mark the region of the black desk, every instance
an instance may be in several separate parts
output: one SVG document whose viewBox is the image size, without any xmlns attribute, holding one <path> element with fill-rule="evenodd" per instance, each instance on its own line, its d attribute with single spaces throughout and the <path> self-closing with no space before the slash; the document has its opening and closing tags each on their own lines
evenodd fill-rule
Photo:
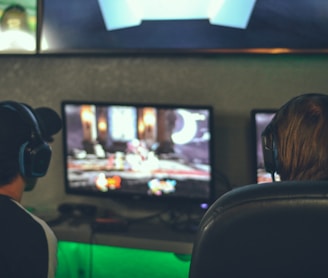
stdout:
<svg viewBox="0 0 328 278">
<path fill-rule="evenodd" d="M 129 225 L 126 231 L 118 232 L 100 232 L 94 231 L 91 227 L 91 223 L 87 221 L 81 221 L 74 219 L 68 219 L 65 221 L 52 227 L 53 230 L 59 241 L 68 241 L 84 243 L 89 243 L 103 245 L 141 249 L 171 252 L 178 254 L 191 254 L 193 243 L 195 236 L 195 232 L 184 232 L 175 230 L 161 223 L 133 223 Z"/>
</svg>

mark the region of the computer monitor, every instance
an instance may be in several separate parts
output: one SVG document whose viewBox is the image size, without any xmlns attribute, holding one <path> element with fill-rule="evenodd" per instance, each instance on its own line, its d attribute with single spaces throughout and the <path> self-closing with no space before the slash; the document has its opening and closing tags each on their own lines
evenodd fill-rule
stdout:
<svg viewBox="0 0 328 278">
<path fill-rule="evenodd" d="M 35 54 L 37 51 L 37 36 L 38 14 L 38 0 L 8 0 L 6 1 L 0 1 L 0 54 Z"/>
<path fill-rule="evenodd" d="M 328 52 L 328 38 L 327 25 L 328 11 L 325 0 L 304 0 L 300 1 L 272 0 L 196 0 L 192 1 L 184 0 L 100 0 L 42 0 L 42 16 L 40 22 L 40 53 L 47 53 L 151 53 L 281 53 Z"/>
<path fill-rule="evenodd" d="M 262 145 L 261 135 L 266 126 L 270 123 L 277 110 L 271 109 L 253 109 L 251 112 L 251 120 L 253 137 L 252 137 L 254 161 L 253 166 L 253 182 L 260 183 L 269 182 L 273 181 L 270 173 L 266 172 L 264 164 Z"/>
<path fill-rule="evenodd" d="M 123 103 L 62 101 L 64 163 L 66 192 L 70 194 L 81 194 L 89 196 L 100 196 L 112 198 L 118 197 L 123 198 L 128 197 L 167 201 L 169 200 L 186 201 L 202 204 L 211 202 L 213 195 L 213 114 L 211 106 L 164 105 L 152 104 L 127 104 Z"/>
</svg>

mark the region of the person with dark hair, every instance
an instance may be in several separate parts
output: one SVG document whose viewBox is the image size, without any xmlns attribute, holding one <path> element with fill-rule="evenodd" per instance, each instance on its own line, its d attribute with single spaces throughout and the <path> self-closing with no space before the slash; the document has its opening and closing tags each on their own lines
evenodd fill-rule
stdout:
<svg viewBox="0 0 328 278">
<path fill-rule="evenodd" d="M 263 132 L 262 135 L 264 160 L 267 171 L 271 173 L 274 179 L 275 173 L 279 175 L 280 179 L 284 181 L 291 180 L 328 180 L 328 95 L 319 93 L 309 93 L 295 97 L 290 100 L 279 109 L 272 120 Z"/>
<path fill-rule="evenodd" d="M 46 175 L 51 158 L 52 151 L 48 142 L 52 142 L 52 136 L 60 131 L 62 123 L 60 117 L 54 110 L 44 107 L 33 109 L 26 104 L 10 101 L 0 102 L 0 221 L 1 225 L 0 232 L 0 277 L 12 278 L 16 277 L 23 278 L 46 278 L 55 277 L 57 258 L 57 240 L 54 234 L 46 223 L 31 213 L 22 206 L 21 202 L 24 191 L 29 191 L 33 189 L 38 179 Z"/>
</svg>

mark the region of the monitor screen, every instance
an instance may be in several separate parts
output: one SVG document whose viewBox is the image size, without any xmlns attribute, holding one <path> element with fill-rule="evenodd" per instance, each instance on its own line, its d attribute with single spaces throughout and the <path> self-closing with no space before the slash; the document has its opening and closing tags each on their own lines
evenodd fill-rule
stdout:
<svg viewBox="0 0 328 278">
<path fill-rule="evenodd" d="M 326 9 L 326 0 L 300 0 L 294 1 L 276 0 L 134 0 L 44 0 L 42 10 L 41 35 L 41 45 L 40 49 L 41 53 L 110 52 L 136 53 L 177 52 L 247 52 L 266 53 L 320 51 L 328 51 L 328 32 L 326 27 L 328 22 L 328 9 Z"/>
<path fill-rule="evenodd" d="M 101 102 L 86 102 L 62 101 L 64 156 L 66 193 L 113 197 L 145 197 L 151 199 L 181 199 L 204 202 L 209 201 L 213 196 L 213 181 L 212 106 L 190 106 L 122 104 L 117 104 Z"/>
<path fill-rule="evenodd" d="M 261 135 L 263 131 L 270 122 L 275 114 L 276 110 L 272 109 L 255 109 L 251 111 L 251 117 L 253 137 L 253 143 L 254 149 L 253 147 L 254 159 L 254 182 L 258 183 L 271 182 L 272 180 L 271 174 L 265 171 L 264 161 L 263 156 L 262 144 Z"/>
<path fill-rule="evenodd" d="M 0 54 L 12 53 L 13 54 L 33 54 L 37 52 L 37 36 L 38 4 L 37 0 L 0 0 Z"/>
</svg>

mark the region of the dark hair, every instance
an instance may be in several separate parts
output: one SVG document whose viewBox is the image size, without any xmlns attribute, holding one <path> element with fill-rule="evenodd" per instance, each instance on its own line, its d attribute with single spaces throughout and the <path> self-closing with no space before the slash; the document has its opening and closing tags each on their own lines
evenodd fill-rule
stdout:
<svg viewBox="0 0 328 278">
<path fill-rule="evenodd" d="M 277 149 L 277 172 L 280 176 L 281 180 L 328 180 L 328 95 L 317 93 L 309 93 L 293 98 L 280 108 L 271 122 L 272 133 Z"/>
<path fill-rule="evenodd" d="M 11 110 L 7 108 L 0 108 L 0 186 L 12 182 L 15 177 L 20 173 L 19 166 L 19 151 L 21 146 L 29 139 L 31 132 L 30 128 L 16 111 Z"/>
</svg>

